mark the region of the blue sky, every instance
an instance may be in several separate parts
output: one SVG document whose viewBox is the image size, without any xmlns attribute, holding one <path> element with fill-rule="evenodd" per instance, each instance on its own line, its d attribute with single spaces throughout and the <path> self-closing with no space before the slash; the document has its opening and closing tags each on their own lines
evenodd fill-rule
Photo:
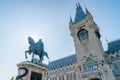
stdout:
<svg viewBox="0 0 120 80">
<path fill-rule="evenodd" d="M 98 25 L 100 27 L 100 31 L 102 36 L 101 40 L 102 40 L 105 51 L 107 48 L 107 44 L 105 40 L 106 37 L 109 41 L 117 40 L 115 39 L 120 39 L 120 21 L 119 23 L 120 15 L 120 4 L 119 6 L 120 1 L 118 0 L 0 0 L 0 45 L 1 43 L 0 49 L 1 53 L 0 60 L 1 64 L 0 69 L 0 78 L 3 80 L 9 80 L 12 76 L 16 76 L 17 74 L 17 68 L 16 64 L 26 60 L 24 54 L 24 51 L 28 49 L 29 44 L 28 43 L 27 38 L 29 36 L 33 37 L 36 41 L 40 38 L 42 39 L 45 45 L 45 49 L 48 53 L 51 61 L 67 56 L 68 56 L 75 53 L 73 40 L 71 36 L 70 37 L 69 25 L 69 21 L 70 13 L 72 17 L 74 21 L 74 19 L 76 8 L 75 4 L 79 1 L 83 9 L 84 10 L 85 10 L 85 6 L 83 5 L 86 5 L 89 11 L 90 11 L 94 18 L 94 20 Z M 31 58 L 27 59 L 27 60 L 31 60 L 29 59 Z M 48 60 L 44 61 L 47 62 L 47 61 Z"/>
</svg>

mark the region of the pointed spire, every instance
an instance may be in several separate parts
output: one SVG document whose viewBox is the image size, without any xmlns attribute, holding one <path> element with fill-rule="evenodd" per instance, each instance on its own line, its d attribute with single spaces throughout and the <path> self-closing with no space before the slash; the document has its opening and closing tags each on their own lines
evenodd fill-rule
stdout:
<svg viewBox="0 0 120 80">
<path fill-rule="evenodd" d="M 78 7 L 81 7 L 79 3 L 78 1 Z"/>
<path fill-rule="evenodd" d="M 73 21 L 70 13 L 70 23 L 73 23 Z"/>
<path fill-rule="evenodd" d="M 79 1 L 76 5 L 76 13 L 74 23 L 76 23 L 84 19 L 85 17 L 84 11 L 82 9 L 79 3 Z"/>
<path fill-rule="evenodd" d="M 87 8 L 86 6 L 86 13 L 89 13 L 90 15 L 90 13 Z"/>
<path fill-rule="evenodd" d="M 84 5 L 86 10 L 86 13 L 89 12 L 86 6 L 87 5 Z"/>
<path fill-rule="evenodd" d="M 76 7 L 77 9 L 78 5 L 76 2 Z"/>
<path fill-rule="evenodd" d="M 79 2 L 77 3 L 76 4 L 76 9 L 78 9 L 78 8 L 82 9 Z"/>
<path fill-rule="evenodd" d="M 86 6 L 85 4 L 86 12 L 86 16 L 88 16 L 92 17 L 91 13 L 89 11 Z"/>
</svg>

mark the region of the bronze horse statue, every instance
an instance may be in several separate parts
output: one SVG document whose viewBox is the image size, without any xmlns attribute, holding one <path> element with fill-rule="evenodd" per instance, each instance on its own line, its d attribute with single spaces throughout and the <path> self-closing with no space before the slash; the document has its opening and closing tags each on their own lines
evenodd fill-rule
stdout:
<svg viewBox="0 0 120 80">
<path fill-rule="evenodd" d="M 25 56 L 27 59 L 27 52 L 30 56 L 32 52 L 33 53 L 32 57 L 32 61 L 34 58 L 34 54 L 39 56 L 40 62 L 41 65 L 43 60 L 44 60 L 44 56 L 45 56 L 49 59 L 47 52 L 44 51 L 44 44 L 41 39 L 37 42 L 35 43 L 33 39 L 30 37 L 28 37 L 28 42 L 30 45 L 28 50 L 26 51 L 25 52 Z"/>
</svg>

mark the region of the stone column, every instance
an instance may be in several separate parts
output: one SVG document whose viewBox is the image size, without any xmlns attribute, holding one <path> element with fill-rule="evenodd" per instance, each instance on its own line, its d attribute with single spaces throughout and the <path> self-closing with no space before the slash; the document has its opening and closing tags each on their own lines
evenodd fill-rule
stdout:
<svg viewBox="0 0 120 80">
<path fill-rule="evenodd" d="M 66 74 L 64 74 L 64 80 L 66 80 Z"/>
</svg>

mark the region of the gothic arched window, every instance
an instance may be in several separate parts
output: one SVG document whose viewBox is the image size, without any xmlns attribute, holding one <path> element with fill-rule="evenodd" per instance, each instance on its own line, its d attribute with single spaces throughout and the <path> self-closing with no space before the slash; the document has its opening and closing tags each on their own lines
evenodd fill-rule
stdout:
<svg viewBox="0 0 120 80">
<path fill-rule="evenodd" d="M 86 60 L 86 62 L 91 62 L 92 60 L 89 56 Z"/>
<path fill-rule="evenodd" d="M 84 72 L 93 71 L 94 69 L 94 61 L 93 63 L 92 58 L 88 57 L 86 60 L 86 62 L 87 63 L 83 64 L 83 70 Z"/>
</svg>

